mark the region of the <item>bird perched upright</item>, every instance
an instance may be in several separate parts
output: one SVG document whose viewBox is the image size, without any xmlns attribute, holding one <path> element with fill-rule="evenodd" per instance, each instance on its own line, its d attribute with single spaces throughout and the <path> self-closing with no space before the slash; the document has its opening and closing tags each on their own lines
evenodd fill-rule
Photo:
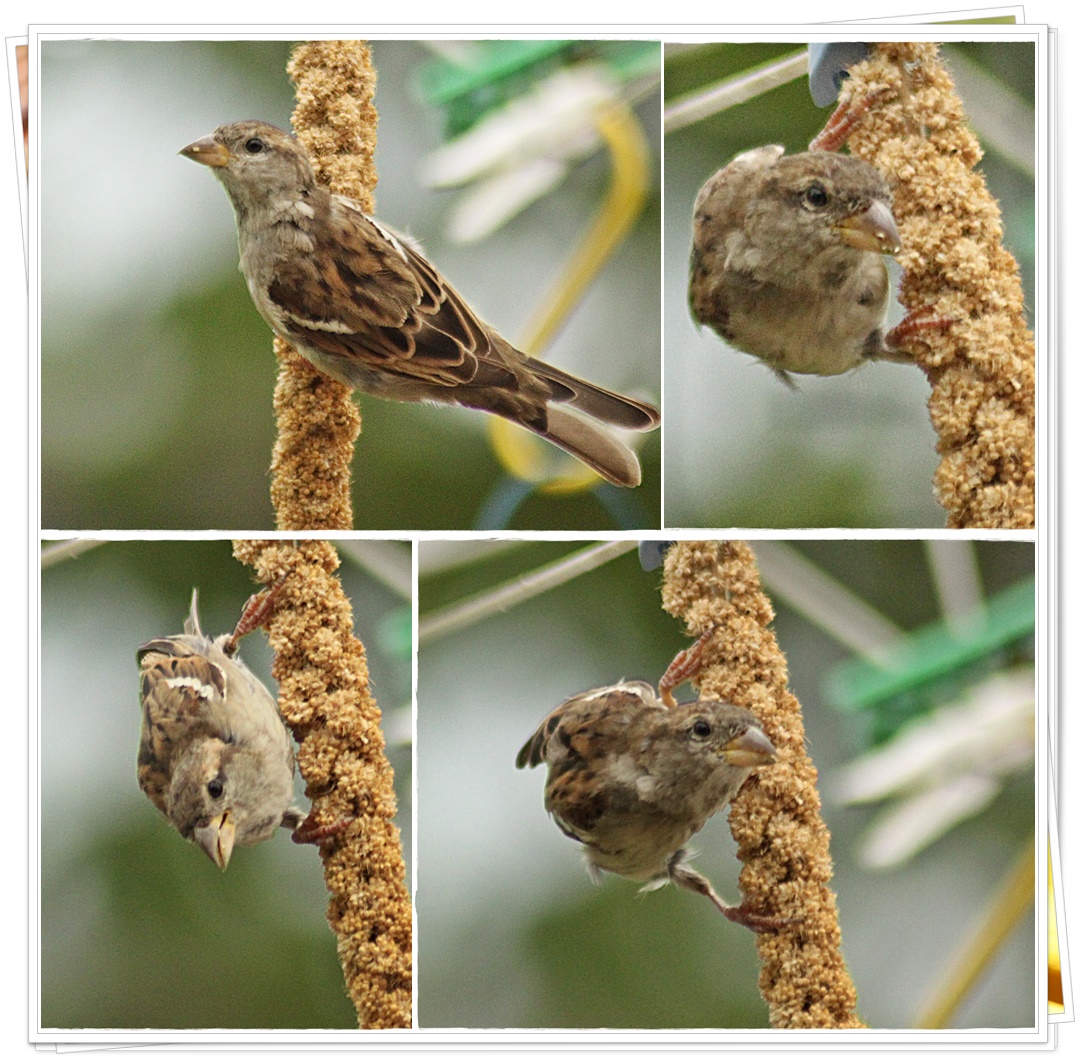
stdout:
<svg viewBox="0 0 1080 1058">
<path fill-rule="evenodd" d="M 137 776 L 141 789 L 185 839 L 190 840 L 223 870 L 228 865 L 233 847 L 251 845 L 270 838 L 278 827 L 285 827 L 306 840 L 299 828 L 306 822 L 305 812 L 292 807 L 294 759 L 291 739 L 271 694 L 236 655 L 239 639 L 264 620 L 271 590 L 251 597 L 234 633 L 211 639 L 200 630 L 195 590 L 183 634 L 154 639 L 138 647 L 141 683 L 142 727 Z"/>
<path fill-rule="evenodd" d="M 356 203 L 317 184 L 310 158 L 293 136 L 259 120 L 224 125 L 179 153 L 211 168 L 227 192 L 236 212 L 241 270 L 257 309 L 275 333 L 292 345 L 318 369 L 351 387 L 390 400 L 454 404 L 486 411 L 514 421 L 572 454 L 615 485 L 636 486 L 642 478 L 638 461 L 630 447 L 595 423 L 639 432 L 659 426 L 659 412 L 650 405 L 601 388 L 518 351 L 482 321 L 415 247 L 364 213 Z"/>
<path fill-rule="evenodd" d="M 889 279 L 883 256 L 899 252 L 901 242 L 892 213 L 890 191 L 878 171 L 859 158 L 818 150 L 785 157 L 783 146 L 771 145 L 743 152 L 705 182 L 694 204 L 689 300 L 695 322 L 708 325 L 733 347 L 758 357 L 787 382 L 789 373 L 835 375 L 875 358 L 911 362 L 911 356 L 892 346 L 883 330 L 889 302 Z"/>
<path fill-rule="evenodd" d="M 548 765 L 544 804 L 561 831 L 583 844 L 587 865 L 595 881 L 604 870 L 645 884 L 646 890 L 670 882 L 708 897 L 724 916 L 757 932 L 773 932 L 791 920 L 763 915 L 743 905 L 726 905 L 703 875 L 689 866 L 686 844 L 712 816 L 730 803 L 754 768 L 776 763 L 776 750 L 752 712 L 725 702 L 701 700 L 676 705 L 665 675 L 659 696 L 648 682 L 629 681 L 583 693 L 566 700 L 545 719 L 517 754 L 516 767 Z M 676 669 L 692 647 L 672 663 Z"/>
</svg>

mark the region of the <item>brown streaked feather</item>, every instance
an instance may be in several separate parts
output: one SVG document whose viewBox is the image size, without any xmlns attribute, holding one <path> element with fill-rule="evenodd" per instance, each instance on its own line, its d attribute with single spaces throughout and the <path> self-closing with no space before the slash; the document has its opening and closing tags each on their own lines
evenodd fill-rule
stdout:
<svg viewBox="0 0 1080 1058">
<path fill-rule="evenodd" d="M 248 600 L 232 633 L 212 639 L 201 633 L 195 591 L 183 634 L 151 640 L 138 648 L 142 720 L 137 766 L 139 787 L 176 830 L 224 869 L 233 849 L 266 840 L 279 825 L 293 829 L 304 814 L 293 807 L 294 748 L 271 693 L 236 655 L 240 638 L 267 622 L 284 581 L 284 577 Z"/>
<path fill-rule="evenodd" d="M 590 733 L 608 737 L 615 733 L 602 713 L 598 714 L 595 702 L 602 695 L 611 705 L 606 714 L 610 718 L 611 708 L 632 703 L 649 708 L 653 707 L 662 708 L 652 687 L 645 681 L 628 681 L 608 687 L 583 693 L 567 699 L 548 715 L 518 753 L 516 763 L 517 768 L 532 767 L 561 760 L 568 754 L 578 757 L 588 756 Z"/>
<path fill-rule="evenodd" d="M 257 308 L 272 328 L 324 373 L 354 388 L 386 399 L 453 404 L 492 413 L 516 422 L 567 451 L 615 485 L 639 485 L 641 468 L 631 448 L 592 424 L 574 421 L 564 412 L 549 414 L 549 403 L 563 404 L 598 422 L 638 431 L 658 427 L 660 414 L 653 407 L 599 387 L 526 356 L 486 325 L 416 247 L 366 215 L 355 203 L 318 185 L 309 157 L 293 136 L 263 122 L 241 122 L 223 126 L 180 152 L 209 166 L 225 187 L 236 210 L 242 269 Z"/>
<path fill-rule="evenodd" d="M 525 422 L 521 423 L 578 459 L 608 481 L 624 487 L 636 487 L 641 481 L 640 465 L 634 452 L 618 439 L 605 433 L 588 421 L 568 413 L 556 406 L 547 406 L 544 423 L 536 428 Z"/>
<path fill-rule="evenodd" d="M 221 736 L 217 718 L 225 694 L 225 679 L 219 668 L 204 657 L 193 655 L 170 656 L 159 652 L 146 653 L 142 647 L 141 697 L 143 717 L 137 767 L 139 785 L 158 809 L 167 814 L 166 796 L 176 758 L 194 739 Z"/>
<path fill-rule="evenodd" d="M 518 380 L 498 356 L 485 327 L 452 288 L 442 280 L 428 261 L 403 243 L 386 241 L 379 226 L 343 200 L 326 199 L 325 209 L 335 208 L 341 224 L 323 226 L 334 235 L 333 274 L 320 276 L 311 258 L 297 254 L 278 263 L 275 281 L 267 288 L 270 299 L 289 315 L 287 322 L 303 342 L 333 354 L 361 358 L 383 370 L 454 386 L 475 381 L 480 360 L 492 360 L 508 385 Z M 336 323 L 348 328 L 346 332 L 303 326 L 304 318 L 317 323 Z"/>
<path fill-rule="evenodd" d="M 653 429 L 660 424 L 660 414 L 652 405 L 638 401 L 588 382 L 543 361 L 529 357 L 525 365 L 552 387 L 552 402 L 566 403 L 582 413 L 607 424 L 633 431 L 645 431 Z"/>
</svg>

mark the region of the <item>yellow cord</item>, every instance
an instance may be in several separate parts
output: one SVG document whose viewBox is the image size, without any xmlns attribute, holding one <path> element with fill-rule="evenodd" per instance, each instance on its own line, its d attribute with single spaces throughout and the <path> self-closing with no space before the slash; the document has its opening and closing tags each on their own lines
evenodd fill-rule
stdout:
<svg viewBox="0 0 1080 1058">
<path fill-rule="evenodd" d="M 533 355 L 545 347 L 579 301 L 610 256 L 634 226 L 645 204 L 649 183 L 649 151 L 644 131 L 632 107 L 618 99 L 597 110 L 596 129 L 604 141 L 611 159 L 612 174 L 608 192 L 589 229 L 554 286 L 527 324 L 519 348 Z M 574 459 L 570 469 L 564 469 L 571 457 L 558 460 L 559 472 L 552 473 L 552 446 L 508 421 L 492 417 L 488 424 L 490 441 L 498 459 L 513 475 L 527 481 L 542 482 L 541 492 L 566 493 L 594 486 L 600 479 L 594 472 Z"/>
<path fill-rule="evenodd" d="M 916 1027 L 920 1029 L 942 1029 L 949 1025 L 957 1009 L 981 976 L 1017 924 L 1033 904 L 1035 897 L 1035 843 L 1033 839 L 1018 859 L 1006 880 L 990 901 L 981 920 L 962 946 L 942 979 L 932 991 L 930 1000 L 917 1020 Z"/>
</svg>

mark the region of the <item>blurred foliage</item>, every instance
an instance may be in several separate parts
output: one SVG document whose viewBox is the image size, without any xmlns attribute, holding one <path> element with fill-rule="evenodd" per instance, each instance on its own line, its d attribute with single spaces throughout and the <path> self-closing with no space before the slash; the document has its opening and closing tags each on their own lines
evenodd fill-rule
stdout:
<svg viewBox="0 0 1080 1058">
<path fill-rule="evenodd" d="M 73 41 L 46 42 L 42 55 L 41 163 L 42 524 L 51 529 L 261 529 L 273 526 L 267 476 L 274 436 L 272 397 L 276 369 L 269 330 L 256 313 L 238 270 L 233 212 L 223 191 L 207 172 L 176 155 L 181 146 L 227 121 L 256 116 L 287 127 L 292 107 L 287 41 Z M 599 154 L 577 167 L 565 183 L 478 247 L 451 245 L 442 232 L 451 192 L 433 192 L 422 184 L 423 159 L 438 145 L 442 115 L 420 101 L 416 76 L 432 53 L 419 41 L 378 41 L 373 44 L 379 117 L 377 209 L 380 219 L 423 240 L 425 251 L 480 314 L 512 341 L 554 280 L 606 191 L 609 166 Z M 360 398 L 364 427 L 353 463 L 357 529 L 468 529 L 504 474 L 488 446 L 483 413 Z M 652 147 L 653 183 L 648 207 L 545 356 L 603 385 L 659 400 L 660 142 L 659 100 L 655 92 L 637 107 Z M 596 493 L 533 496 L 515 515 L 508 528 L 579 530 L 656 526 L 660 523 L 660 442 L 653 433 L 642 450 L 644 481 L 617 519 Z M 94 145 L 107 128 L 110 151 Z"/>
<path fill-rule="evenodd" d="M 803 151 L 829 115 L 811 102 L 805 76 L 665 137 L 665 369 L 666 525 L 778 527 L 942 527 L 946 516 L 931 494 L 937 441 L 925 408 L 930 389 L 922 373 L 904 365 L 874 364 L 832 379 L 798 375 L 796 392 L 786 388 L 754 358 L 728 350 L 711 330 L 694 328 L 686 303 L 692 205 L 700 185 L 739 152 L 768 143 L 782 143 L 789 154 Z M 1030 306 L 1036 262 L 1034 159 L 1035 97 L 1035 50 L 1028 42 L 974 42 L 942 46 L 945 63 L 971 63 L 989 77 L 992 95 L 963 98 L 976 132 L 988 133 L 980 169 L 1003 210 L 1006 245 L 1017 258 Z M 665 52 L 665 97 L 667 105 L 768 62 L 798 54 L 802 43 L 667 45 Z M 994 150 L 991 140 L 1004 133 L 1029 146 L 1029 167 L 1021 168 Z M 1019 112 L 1024 127 L 1000 129 Z M 896 304 L 889 325 L 899 322 L 901 310 Z"/>
<path fill-rule="evenodd" d="M 731 980 L 754 981 L 759 966 L 751 945 L 724 945 L 726 973 L 722 976 L 701 977 L 701 967 L 716 958 L 716 941 L 711 932 L 718 924 L 707 906 L 688 908 L 673 888 L 649 896 L 649 914 L 643 914 L 644 898 L 629 885 L 614 886 L 536 917 L 526 941 L 535 955 L 535 971 L 539 978 L 538 994 L 526 1023 L 565 1027 L 621 1029 L 658 1028 L 713 1028 L 719 1011 L 732 1027 L 768 1028 L 767 1006 L 753 991 L 731 986 Z M 588 958 L 566 958 L 566 944 L 569 937 L 579 938 Z M 635 972 L 638 968 L 663 966 L 663 974 Z M 611 989 L 616 986 L 621 993 L 613 1005 Z"/>
<path fill-rule="evenodd" d="M 591 886 L 577 844 L 562 836 L 542 810 L 543 771 L 515 772 L 514 755 L 547 713 L 571 695 L 625 678 L 656 681 L 687 636 L 659 606 L 660 571 L 645 573 L 632 552 L 568 583 L 455 633 L 418 644 L 418 860 L 422 943 L 418 977 L 419 1017 L 422 1027 L 615 1028 L 762 1027 L 768 1012 L 756 989 L 757 962 L 752 934 L 720 919 L 708 902 L 671 887 L 639 896 L 633 883 L 611 876 Z M 827 674 L 850 653 L 773 593 L 776 634 L 788 660 L 791 689 L 800 699 L 830 830 L 846 957 L 860 995 L 860 1015 L 877 1029 L 909 1027 L 924 995 L 1023 842 L 1031 839 L 1036 795 L 1030 775 L 1008 784 L 989 812 L 956 828 L 924 853 L 890 873 L 872 873 L 856 862 L 854 850 L 870 809 L 841 809 L 830 797 L 830 772 L 862 751 L 861 731 L 831 706 L 825 691 Z M 941 617 L 923 546 L 915 541 L 806 541 L 792 545 L 905 630 Z M 592 545 L 531 541 L 491 553 L 481 543 L 420 542 L 420 625 L 427 614 Z M 1034 920 L 1013 935 L 998 964 L 962 1012 L 963 1026 L 1029 1025 L 1034 1004 Z M 1032 575 L 1034 545 L 996 541 L 973 543 L 986 594 Z M 728 899 L 736 897 L 738 868 L 724 818 L 716 817 L 691 844 L 700 853 L 695 863 Z M 473 553 L 473 564 L 447 565 Z"/>
<path fill-rule="evenodd" d="M 153 636 L 181 632 L 193 587 L 199 587 L 201 625 L 210 636 L 231 630 L 254 586 L 249 570 L 232 559 L 229 541 L 111 542 L 46 570 L 42 576 L 40 756 L 40 1025 L 64 1028 L 356 1028 L 356 1014 L 345 993 L 334 936 L 326 921 L 327 897 L 317 850 L 291 843 L 285 830 L 258 846 L 240 849 L 223 873 L 169 826 L 138 788 L 135 765 L 140 726 L 135 648 Z M 411 705 L 411 652 L 382 646 L 383 632 L 409 603 L 382 586 L 371 574 L 346 559 L 341 572 L 385 720 Z M 411 745 L 399 743 L 390 747 L 406 859 L 411 853 Z M 241 645 L 240 656 L 274 690 L 266 636 L 254 632 Z M 296 781 L 297 803 L 306 806 L 301 779 Z"/>
</svg>

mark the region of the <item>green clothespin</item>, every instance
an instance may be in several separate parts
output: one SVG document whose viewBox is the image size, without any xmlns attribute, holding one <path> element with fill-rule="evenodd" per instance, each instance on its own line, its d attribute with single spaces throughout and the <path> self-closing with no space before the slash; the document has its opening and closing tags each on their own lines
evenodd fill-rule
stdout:
<svg viewBox="0 0 1080 1058">
<path fill-rule="evenodd" d="M 659 67 L 658 42 L 590 40 L 480 40 L 469 42 L 459 50 L 449 49 L 421 67 L 418 74 L 420 90 L 427 103 L 446 112 L 444 138 L 451 139 L 469 129 L 491 111 L 528 92 L 536 82 L 562 67 L 586 60 L 601 60 L 617 83 L 657 73 Z"/>
<path fill-rule="evenodd" d="M 940 622 L 920 628 L 906 636 L 886 667 L 860 658 L 837 666 L 829 675 L 825 686 L 830 699 L 840 711 L 866 718 L 870 744 L 875 746 L 889 740 L 903 724 L 955 697 L 962 688 L 1018 659 L 1033 657 L 1035 626 L 1035 577 L 1017 583 L 988 600 L 984 618 L 965 635 Z"/>
</svg>

